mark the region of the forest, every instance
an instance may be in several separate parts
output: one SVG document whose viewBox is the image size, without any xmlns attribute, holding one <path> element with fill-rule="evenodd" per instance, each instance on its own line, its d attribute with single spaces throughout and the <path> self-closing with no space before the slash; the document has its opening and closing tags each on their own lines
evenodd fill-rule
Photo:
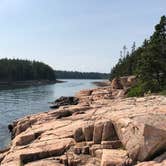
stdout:
<svg viewBox="0 0 166 166">
<path fill-rule="evenodd" d="M 155 27 L 155 29 L 153 33 L 150 37 L 149 39 L 145 39 L 141 47 L 136 48 L 136 46 L 135 42 L 134 42 L 130 52 L 128 51 L 126 46 L 123 47 L 123 51 L 120 51 L 120 58 L 118 62 L 112 69 L 110 75 L 110 80 L 111 80 L 115 77 L 125 76 L 132 75 L 136 75 L 138 79 L 138 83 L 128 92 L 129 96 L 140 96 L 148 92 L 157 92 L 166 90 L 166 16 L 162 16 L 160 21 Z"/>
<path fill-rule="evenodd" d="M 56 70 L 55 72 L 57 79 L 107 79 L 109 78 L 109 74 L 105 73 L 91 72 L 86 72 L 70 71 L 64 71 Z"/>
<path fill-rule="evenodd" d="M 17 59 L 10 59 L 4 58 L 6 59 L 0 59 L 0 82 L 10 82 L 20 81 L 39 80 L 47 80 L 51 81 L 56 80 L 55 73 L 53 69 L 49 66 L 41 62 L 25 60 Z"/>
</svg>

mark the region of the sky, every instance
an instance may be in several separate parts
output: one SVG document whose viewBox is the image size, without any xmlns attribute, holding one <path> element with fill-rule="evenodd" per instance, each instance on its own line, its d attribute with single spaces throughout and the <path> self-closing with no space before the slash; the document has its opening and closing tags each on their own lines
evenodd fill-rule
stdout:
<svg viewBox="0 0 166 166">
<path fill-rule="evenodd" d="M 0 0 L 0 58 L 17 58 L 42 61 L 48 64 L 57 70 L 72 70 L 76 71 L 110 72 L 111 68 L 117 63 L 120 55 L 120 52 L 125 44 L 130 52 L 132 43 L 136 42 L 137 47 L 141 45 L 144 39 L 149 37 L 154 32 L 154 27 L 159 21 L 161 16 L 166 14 L 166 0 Z"/>
</svg>

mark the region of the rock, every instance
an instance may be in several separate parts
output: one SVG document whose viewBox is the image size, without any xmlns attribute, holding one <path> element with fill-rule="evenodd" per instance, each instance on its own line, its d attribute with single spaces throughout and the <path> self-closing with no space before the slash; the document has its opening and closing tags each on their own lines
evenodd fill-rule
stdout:
<svg viewBox="0 0 166 166">
<path fill-rule="evenodd" d="M 64 117 L 67 117 L 72 115 L 72 112 L 68 110 L 65 110 L 57 112 L 57 117 L 55 118 L 60 119 Z"/>
<path fill-rule="evenodd" d="M 74 151 L 75 154 L 80 155 L 82 152 L 82 147 L 75 146 L 73 151 Z"/>
<path fill-rule="evenodd" d="M 166 161 L 164 161 L 160 163 L 152 161 L 148 161 L 146 162 L 142 162 L 136 165 L 137 166 L 166 166 Z"/>
<path fill-rule="evenodd" d="M 103 150 L 104 149 L 97 149 L 96 151 L 95 149 L 94 155 L 95 157 L 101 159 L 102 158 Z"/>
<path fill-rule="evenodd" d="M 53 102 L 51 104 L 50 108 L 59 108 L 60 106 L 73 105 L 77 105 L 79 103 L 79 99 L 76 97 L 65 97 L 63 96 Z"/>
<path fill-rule="evenodd" d="M 95 156 L 95 151 L 99 149 L 101 150 L 102 149 L 102 145 L 100 144 L 94 144 L 94 146 L 93 144 L 91 148 L 90 146 L 90 153 L 94 158 Z"/>
<path fill-rule="evenodd" d="M 155 166 L 166 166 L 166 152 L 164 152 L 164 153 L 154 159 L 152 160 L 154 161 L 150 161 L 142 162 L 136 165 L 137 166 L 150 166 L 148 165 L 152 166 L 150 165 Z"/>
<path fill-rule="evenodd" d="M 88 124 L 83 127 L 83 131 L 85 138 L 86 141 L 92 141 L 93 139 L 94 126 L 93 122 L 92 124 Z"/>
<path fill-rule="evenodd" d="M 75 96 L 79 98 L 85 96 L 90 96 L 93 91 L 94 90 L 82 90 L 78 92 L 78 94 L 77 92 Z"/>
<path fill-rule="evenodd" d="M 105 141 L 118 140 L 118 138 L 115 130 L 113 125 L 111 121 L 108 121 L 104 123 L 103 131 L 102 136 L 102 141 Z"/>
<path fill-rule="evenodd" d="M 101 144 L 104 150 L 105 149 L 117 149 L 122 147 L 122 144 L 120 140 L 115 140 L 117 141 L 102 141 Z"/>
<path fill-rule="evenodd" d="M 102 139 L 103 127 L 103 123 L 97 123 L 99 124 L 95 124 L 94 128 L 93 137 L 93 142 L 96 144 L 100 144 Z"/>
<path fill-rule="evenodd" d="M 93 141 L 88 141 L 90 142 L 86 142 L 86 145 L 90 147 L 95 144 L 94 143 Z"/>
<path fill-rule="evenodd" d="M 1 153 L 0 156 L 0 164 L 1 162 L 4 158 L 6 154 L 7 153 Z"/>
<path fill-rule="evenodd" d="M 78 166 L 78 164 L 82 161 L 79 159 L 69 159 L 68 162 L 68 166 Z"/>
<path fill-rule="evenodd" d="M 164 152 L 164 153 L 157 157 L 152 160 L 154 161 L 150 161 L 142 162 L 136 165 L 137 166 L 150 166 L 148 165 L 157 166 L 166 166 L 166 152 Z"/>
<path fill-rule="evenodd" d="M 166 111 L 166 97 L 162 96 L 150 96 L 139 98 L 128 98 L 118 97 L 118 94 L 125 89 L 113 89 L 110 87 L 94 88 L 86 97 L 85 95 L 79 98 L 79 104 L 73 105 L 62 106 L 58 109 L 32 115 L 17 120 L 10 126 L 13 137 L 10 148 L 6 151 L 0 151 L 0 165 L 4 166 L 33 165 L 52 164 L 61 165 L 67 164 L 100 166 L 102 158 L 103 164 L 113 163 L 118 164 L 131 165 L 131 157 L 134 161 L 133 165 L 137 163 L 146 165 L 150 164 L 158 166 L 159 165 L 165 165 L 165 151 Z M 105 98 L 110 93 L 111 98 Z"/>
<path fill-rule="evenodd" d="M 124 150 L 115 150 L 111 149 L 113 150 L 104 149 L 103 152 L 102 157 L 101 166 L 122 166 L 128 164 L 128 166 L 132 165 L 132 161 L 129 161 L 127 156 L 127 152 Z"/>
<path fill-rule="evenodd" d="M 81 150 L 82 154 L 89 154 L 89 146 L 85 146 L 83 147 L 82 148 L 82 152 Z"/>
<path fill-rule="evenodd" d="M 111 83 L 111 87 L 114 89 L 124 89 L 134 86 L 137 81 L 137 80 L 136 76 L 123 76 L 125 77 L 114 78 Z"/>
<path fill-rule="evenodd" d="M 80 142 L 85 141 L 84 132 L 83 134 L 82 128 L 78 128 L 78 130 L 77 128 L 74 134 L 74 138 L 76 142 Z"/>
<path fill-rule="evenodd" d="M 111 83 L 111 87 L 114 89 L 123 89 L 123 87 L 119 78 L 114 78 Z"/>
<path fill-rule="evenodd" d="M 19 163 L 26 164 L 33 162 L 34 165 L 36 161 L 37 162 L 41 159 L 45 158 L 49 158 L 53 156 L 57 156 L 61 155 L 68 149 L 72 146 L 74 142 L 73 139 L 69 138 L 67 138 L 65 139 L 49 140 L 45 142 L 38 142 L 37 144 L 33 145 L 33 144 L 26 149 L 24 148 L 18 148 L 16 153 L 13 151 L 7 154 L 1 163 L 1 166 L 11 165 L 12 166 L 17 166 L 21 164 Z"/>
<path fill-rule="evenodd" d="M 40 160 L 36 162 L 32 162 L 24 165 L 25 166 L 64 166 L 64 164 L 62 164 L 57 161 L 53 159 L 42 159 L 44 160 Z"/>
<path fill-rule="evenodd" d="M 14 142 L 16 146 L 26 145 L 30 143 L 34 140 L 35 140 L 35 133 L 30 133 L 32 134 L 24 135 L 23 136 L 18 138 L 17 140 L 16 138 Z"/>
<path fill-rule="evenodd" d="M 148 114 L 144 114 L 137 116 L 136 117 L 131 119 L 123 117 L 118 120 L 115 119 L 115 124 L 118 134 L 119 138 L 126 149 L 128 150 L 129 154 L 133 160 L 137 160 L 142 161 L 146 160 L 151 159 L 151 157 L 160 152 L 165 150 L 166 148 L 166 124 L 164 123 L 166 120 L 166 116 Z"/>
<path fill-rule="evenodd" d="M 164 152 L 164 153 L 154 159 L 152 159 L 156 162 L 161 162 L 165 160 L 166 160 L 166 152 Z"/>
</svg>

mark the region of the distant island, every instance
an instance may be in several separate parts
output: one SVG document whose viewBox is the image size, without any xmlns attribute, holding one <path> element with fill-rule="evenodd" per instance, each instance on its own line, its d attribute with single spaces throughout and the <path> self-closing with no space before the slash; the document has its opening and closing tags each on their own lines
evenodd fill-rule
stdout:
<svg viewBox="0 0 166 166">
<path fill-rule="evenodd" d="M 64 71 L 56 70 L 56 71 L 48 65 L 42 62 L 26 60 L 18 59 L 11 59 L 3 58 L 5 59 L 0 59 L 0 87 L 9 86 L 20 86 L 39 85 L 52 83 L 63 82 L 56 79 L 107 79 L 109 78 L 109 74 L 105 73 L 92 72 L 88 72 L 68 71 Z"/>
<path fill-rule="evenodd" d="M 70 71 L 66 71 L 56 70 L 55 73 L 57 79 L 108 79 L 110 75 L 111 74 L 106 73 L 92 72 L 86 72 Z"/>
<path fill-rule="evenodd" d="M 10 59 L 4 58 L 6 59 L 0 59 L 0 86 L 13 85 L 36 85 L 40 84 L 51 83 L 56 82 L 56 78 L 54 70 L 49 66 L 41 62 L 25 60 L 17 59 Z"/>
</svg>

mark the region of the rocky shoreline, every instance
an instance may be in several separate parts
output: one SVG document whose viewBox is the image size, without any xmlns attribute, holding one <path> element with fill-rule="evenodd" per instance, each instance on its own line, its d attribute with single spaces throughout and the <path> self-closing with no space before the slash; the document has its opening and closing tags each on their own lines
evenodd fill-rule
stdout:
<svg viewBox="0 0 166 166">
<path fill-rule="evenodd" d="M 62 165 L 70 166 L 84 165 L 89 166 L 130 166 L 134 165 L 141 166 L 166 166 L 166 97 L 153 95 L 140 98 L 125 98 L 126 91 L 135 81 L 135 77 L 126 77 L 119 80 L 113 80 L 111 84 L 104 87 L 88 90 L 84 90 L 77 93 L 75 97 L 79 99 L 78 105 L 65 105 L 47 112 L 37 114 L 24 117 L 12 123 L 9 128 L 10 128 L 12 136 L 12 140 L 10 148 L 0 152 L 0 166 L 64 166 Z"/>
</svg>

